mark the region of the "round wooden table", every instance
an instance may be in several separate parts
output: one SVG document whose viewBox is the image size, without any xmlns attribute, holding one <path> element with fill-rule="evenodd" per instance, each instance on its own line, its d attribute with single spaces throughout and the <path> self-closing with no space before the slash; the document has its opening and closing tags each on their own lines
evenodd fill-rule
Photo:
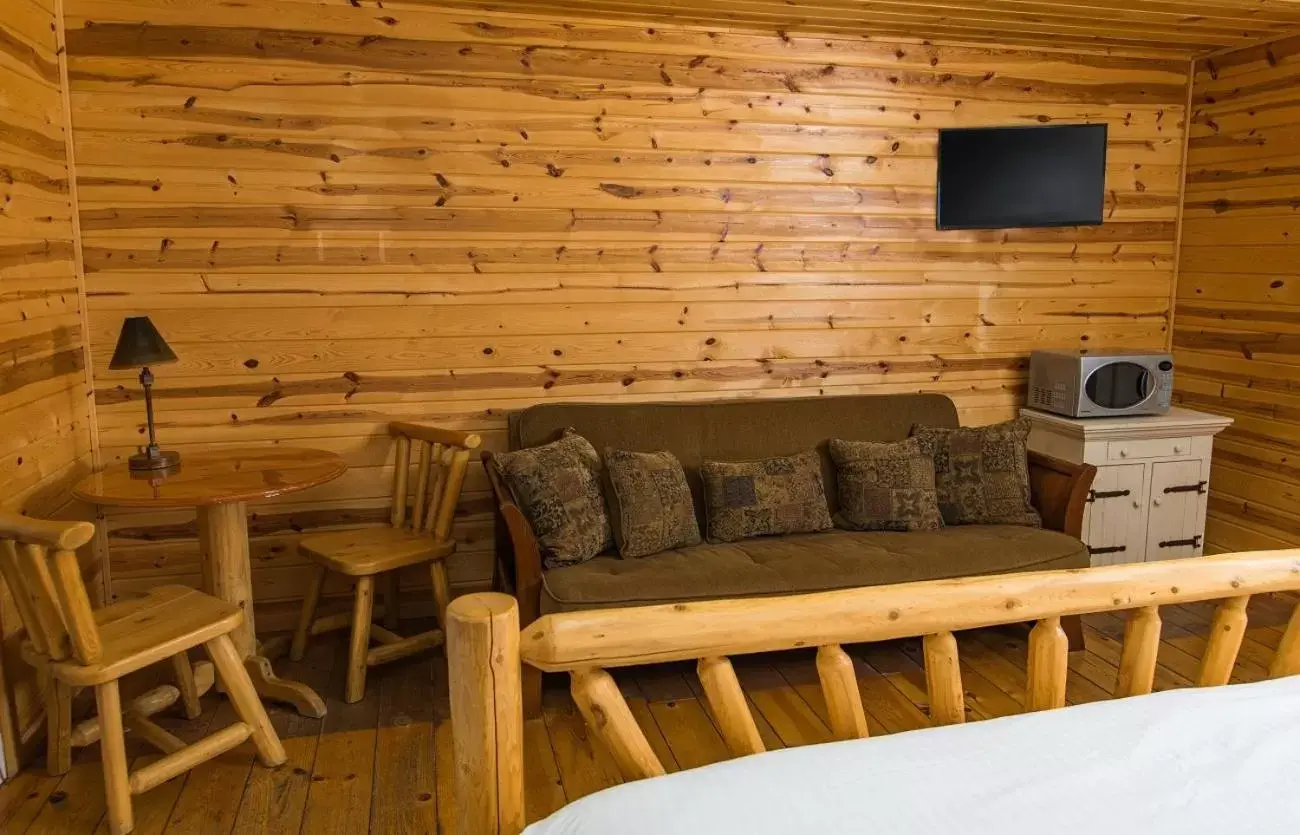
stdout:
<svg viewBox="0 0 1300 835">
<path fill-rule="evenodd" d="M 245 615 L 243 625 L 230 634 L 261 697 L 293 704 L 301 714 L 317 718 L 325 715 L 325 703 L 312 689 L 301 683 L 279 679 L 272 671 L 270 660 L 259 652 L 254 625 L 247 514 L 247 503 L 301 491 L 327 482 L 344 474 L 348 465 L 335 453 L 305 448 L 231 448 L 186 454 L 177 470 L 164 474 L 132 474 L 125 463 L 113 465 L 82 480 L 73 492 L 77 498 L 97 505 L 154 509 L 197 508 L 205 591 L 243 608 Z"/>
</svg>

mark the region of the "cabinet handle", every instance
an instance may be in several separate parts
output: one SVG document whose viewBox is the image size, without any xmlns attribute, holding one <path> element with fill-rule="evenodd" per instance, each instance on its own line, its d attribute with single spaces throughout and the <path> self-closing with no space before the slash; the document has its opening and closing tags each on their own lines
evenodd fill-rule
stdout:
<svg viewBox="0 0 1300 835">
<path fill-rule="evenodd" d="M 1175 454 L 1180 454 L 1184 451 L 1180 445 L 1176 445 L 1172 448 Z"/>
<path fill-rule="evenodd" d="M 1133 508 L 1136 509 L 1140 509 L 1141 506 L 1140 501 L 1134 499 L 1133 504 Z"/>
<path fill-rule="evenodd" d="M 1119 452 L 1120 457 L 1124 458 L 1128 456 L 1128 452 L 1127 449 L 1120 449 Z"/>
<path fill-rule="evenodd" d="M 1153 505 L 1156 507 L 1160 507 L 1162 503 L 1160 499 L 1159 498 L 1155 498 L 1154 500 L 1153 498 Z"/>
</svg>

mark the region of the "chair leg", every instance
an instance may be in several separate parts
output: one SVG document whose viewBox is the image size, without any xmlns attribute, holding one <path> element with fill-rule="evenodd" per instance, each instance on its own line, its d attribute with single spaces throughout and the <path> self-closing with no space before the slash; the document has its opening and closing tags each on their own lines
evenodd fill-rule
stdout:
<svg viewBox="0 0 1300 835">
<path fill-rule="evenodd" d="M 399 606 L 400 584 L 399 572 L 396 570 L 387 572 L 384 576 L 384 605 L 385 611 L 384 626 L 392 631 L 397 631 L 400 627 Z"/>
<path fill-rule="evenodd" d="M 432 585 L 437 611 L 438 622 L 445 632 L 446 628 L 446 613 L 450 600 L 450 592 L 448 574 L 443 560 L 434 560 L 430 565 Z"/>
<path fill-rule="evenodd" d="M 198 718 L 202 711 L 199 699 L 198 687 L 188 653 L 183 651 L 172 656 L 171 660 L 178 687 L 180 692 L 186 718 L 193 720 Z"/>
<path fill-rule="evenodd" d="M 369 648 L 371 625 L 373 615 L 374 577 L 364 576 L 357 579 L 348 666 L 345 700 L 349 703 L 360 701 L 364 696 L 367 668 L 366 661 Z"/>
<path fill-rule="evenodd" d="M 118 682 L 115 680 L 96 686 L 95 691 L 101 734 L 101 754 L 107 805 L 107 821 L 112 835 L 124 835 L 134 829 L 133 811 L 125 746 L 120 695 Z"/>
<path fill-rule="evenodd" d="M 213 661 L 239 718 L 252 729 L 252 737 L 262 763 L 268 767 L 275 767 L 284 763 L 287 758 L 282 743 L 275 731 L 245 667 L 228 635 L 222 635 L 205 643 L 205 648 Z"/>
<path fill-rule="evenodd" d="M 70 685 L 51 677 L 46 699 L 47 729 L 47 772 L 54 776 L 66 774 L 71 769 L 72 691 Z"/>
<path fill-rule="evenodd" d="M 300 661 L 304 656 L 311 626 L 314 621 L 316 612 L 328 572 L 324 566 L 317 566 L 314 575 L 306 592 L 301 611 L 298 625 L 294 634 L 290 651 L 290 659 L 294 661 Z"/>
</svg>

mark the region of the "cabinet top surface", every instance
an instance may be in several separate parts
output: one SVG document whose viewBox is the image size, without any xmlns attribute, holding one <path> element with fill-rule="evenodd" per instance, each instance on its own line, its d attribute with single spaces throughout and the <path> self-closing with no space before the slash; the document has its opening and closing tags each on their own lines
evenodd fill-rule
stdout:
<svg viewBox="0 0 1300 835">
<path fill-rule="evenodd" d="M 1071 418 L 1027 408 L 1021 409 L 1021 414 L 1038 424 L 1050 427 L 1055 432 L 1087 438 L 1126 438 L 1167 437 L 1181 435 L 1215 435 L 1232 424 L 1233 419 L 1174 406 L 1166 415 L 1159 415 L 1095 418 Z"/>
<path fill-rule="evenodd" d="M 335 453 L 316 449 L 276 447 L 272 448 L 234 448 L 197 452 L 183 457 L 177 470 L 168 474 L 133 475 L 125 463 L 113 465 L 80 481 L 73 493 L 77 498 L 95 504 L 134 507 L 172 508 L 201 506 L 270 498 L 307 489 L 327 482 L 343 474 L 347 468 L 345 461 Z"/>
</svg>

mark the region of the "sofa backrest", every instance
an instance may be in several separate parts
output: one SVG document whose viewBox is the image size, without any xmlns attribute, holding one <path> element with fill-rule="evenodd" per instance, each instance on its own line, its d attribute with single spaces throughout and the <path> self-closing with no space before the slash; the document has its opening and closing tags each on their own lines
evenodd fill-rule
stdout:
<svg viewBox="0 0 1300 835">
<path fill-rule="evenodd" d="M 695 498 L 698 518 L 704 519 L 700 465 L 705 460 L 740 461 L 787 455 L 816 447 L 822 458 L 823 479 L 832 511 L 838 510 L 834 469 L 827 450 L 828 438 L 887 441 L 907 438 L 914 424 L 947 427 L 959 426 L 956 408 L 947 396 L 936 394 L 838 396 L 792 399 L 750 399 L 701 402 L 643 403 L 547 403 L 533 406 L 509 415 L 510 449 L 537 446 L 555 440 L 570 426 L 588 439 L 603 457 L 606 447 L 637 451 L 669 450 L 681 460 Z"/>
</svg>

